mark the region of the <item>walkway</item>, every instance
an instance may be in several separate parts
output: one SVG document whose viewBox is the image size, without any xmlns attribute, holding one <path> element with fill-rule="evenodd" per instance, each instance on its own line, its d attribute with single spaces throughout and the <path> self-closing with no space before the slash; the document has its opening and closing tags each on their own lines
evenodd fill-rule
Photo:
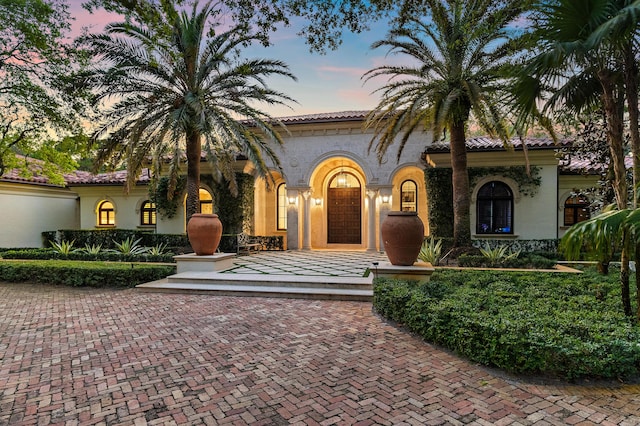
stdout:
<svg viewBox="0 0 640 426">
<path fill-rule="evenodd" d="M 345 251 L 314 250 L 310 251 L 265 251 L 252 254 L 248 256 L 240 256 L 234 260 L 236 267 L 224 273 L 249 274 L 292 275 L 315 276 L 362 277 L 367 269 L 372 267 L 373 262 L 388 262 L 386 255 L 378 252 L 371 253 L 363 251 Z"/>
<path fill-rule="evenodd" d="M 101 290 L 0 283 L 0 425 L 71 424 L 130 425 L 215 424 L 248 425 L 371 425 L 419 425 L 438 424 L 461 425 L 563 425 L 567 424 L 640 425 L 640 386 L 608 385 L 579 386 L 539 385 L 505 377 L 457 358 L 420 340 L 374 316 L 369 303 L 145 293 L 138 290 Z"/>
</svg>

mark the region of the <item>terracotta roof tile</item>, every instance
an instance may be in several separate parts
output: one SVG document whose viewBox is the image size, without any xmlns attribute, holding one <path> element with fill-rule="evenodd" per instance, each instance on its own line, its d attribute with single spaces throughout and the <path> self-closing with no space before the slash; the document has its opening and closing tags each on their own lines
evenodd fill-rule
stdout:
<svg viewBox="0 0 640 426">
<path fill-rule="evenodd" d="M 502 140 L 485 137 L 470 138 L 466 141 L 467 151 L 470 152 L 495 151 L 502 151 L 506 149 Z M 526 138 L 527 149 L 556 149 L 571 143 L 567 140 L 559 141 L 556 145 L 551 138 Z M 437 142 L 427 147 L 425 151 L 427 153 L 449 152 L 449 143 Z M 517 151 L 522 149 L 522 144 L 519 138 L 514 138 L 509 141 Z"/>
<path fill-rule="evenodd" d="M 277 119 L 285 124 L 321 123 L 326 122 L 360 121 L 363 121 L 369 112 L 370 111 L 344 111 L 340 112 L 322 113 L 292 116 L 278 117 Z"/>
<path fill-rule="evenodd" d="M 65 179 L 68 185 L 72 186 L 77 185 L 113 185 L 115 184 L 120 185 L 124 184 L 127 178 L 127 170 L 121 170 L 113 172 L 96 174 L 94 175 L 87 172 L 78 172 L 74 175 L 67 177 L 65 174 Z M 151 179 L 151 174 L 148 168 L 144 168 L 136 182 L 138 184 L 148 184 Z"/>
<path fill-rule="evenodd" d="M 108 173 L 101 173 L 95 175 L 85 171 L 78 171 L 62 174 L 67 186 L 80 185 L 121 185 L 125 183 L 127 175 L 127 170 Z M 62 187 L 65 185 L 56 185 L 50 184 L 47 176 L 35 174 L 30 177 L 21 177 L 18 169 L 12 169 L 0 177 L 0 181 L 7 182 Z M 146 184 L 150 182 L 150 175 L 147 169 L 143 169 L 140 177 L 137 181 L 138 184 Z"/>
</svg>

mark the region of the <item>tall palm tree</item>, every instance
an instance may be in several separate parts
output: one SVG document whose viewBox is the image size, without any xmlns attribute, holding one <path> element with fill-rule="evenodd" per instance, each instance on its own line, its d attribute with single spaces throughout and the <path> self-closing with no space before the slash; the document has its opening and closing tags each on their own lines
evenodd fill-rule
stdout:
<svg viewBox="0 0 640 426">
<path fill-rule="evenodd" d="M 400 27 L 392 29 L 385 39 L 374 43 L 373 48 L 387 46 L 390 53 L 404 55 L 415 62 L 416 66 L 382 66 L 365 73 L 366 80 L 381 76 L 389 77 L 389 82 L 379 90 L 382 95 L 380 102 L 368 117 L 367 125 L 375 130 L 375 135 L 370 144 L 370 150 L 374 146 L 380 160 L 401 133 L 397 154 L 399 158 L 411 134 L 422 127 L 433 132 L 434 141 L 448 132 L 451 152 L 454 222 L 454 246 L 470 246 L 470 192 L 467 165 L 466 140 L 466 127 L 472 115 L 489 135 L 509 141 L 509 130 L 500 107 L 499 100 L 505 87 L 503 71 L 514 51 L 513 35 L 509 27 L 522 13 L 527 0 L 426 0 L 428 14 L 424 19 L 410 18 Z"/>
<path fill-rule="evenodd" d="M 588 41 L 594 49 L 606 43 L 610 45 L 622 55 L 623 59 L 625 95 L 629 120 L 629 131 L 634 163 L 633 169 L 634 187 L 633 207 L 637 208 L 640 195 L 640 131 L 639 124 L 640 114 L 638 102 L 639 79 L 638 70 L 638 64 L 640 52 L 640 0 L 608 0 L 607 7 L 602 10 L 604 22 L 589 37 Z"/>
<path fill-rule="evenodd" d="M 595 37 L 606 23 L 622 9 L 627 0 L 539 0 L 535 6 L 533 16 L 534 28 L 532 37 L 539 53 L 533 57 L 524 69 L 522 80 L 528 83 L 522 86 L 525 99 L 546 99 L 545 109 L 551 112 L 570 111 L 576 114 L 596 108 L 602 108 L 606 119 L 607 137 L 614 174 L 613 189 L 618 210 L 627 210 L 629 202 L 625 163 L 624 118 L 625 86 L 624 74 L 625 64 L 625 48 L 618 44 L 616 38 Z M 629 280 L 630 235 L 628 227 L 621 227 L 621 284 L 623 309 L 627 315 L 631 315 Z"/>
<path fill-rule="evenodd" d="M 260 104 L 284 104 L 293 99 L 268 87 L 264 79 L 273 74 L 295 79 L 284 62 L 264 59 L 241 60 L 239 49 L 257 39 L 243 27 L 237 26 L 216 34 L 216 17 L 219 12 L 209 1 L 200 8 L 196 0 L 190 10 L 178 10 L 172 1 L 161 1 L 156 17 L 147 16 L 147 21 L 130 19 L 125 22 L 107 25 L 105 34 L 87 37 L 94 54 L 102 59 L 95 83 L 99 100 L 115 100 L 105 114 L 105 120 L 93 135 L 96 140 L 103 138 L 96 164 L 125 162 L 128 170 L 127 189 L 132 186 L 149 156 L 153 155 L 155 171 L 160 170 L 163 159 L 170 158 L 172 190 L 176 183 L 180 166 L 186 153 L 187 177 L 187 221 L 199 209 L 200 164 L 203 149 L 218 171 L 230 182 L 236 182 L 231 165 L 236 155 L 244 153 L 255 165 L 257 174 L 269 176 L 268 159 L 278 168 L 280 164 L 266 139 L 283 142 L 274 126 L 280 124 L 258 108 Z"/>
</svg>

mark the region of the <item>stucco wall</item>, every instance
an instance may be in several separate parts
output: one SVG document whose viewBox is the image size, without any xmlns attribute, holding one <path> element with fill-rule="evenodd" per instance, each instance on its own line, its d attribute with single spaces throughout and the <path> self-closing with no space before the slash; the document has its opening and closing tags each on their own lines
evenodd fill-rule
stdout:
<svg viewBox="0 0 640 426">
<path fill-rule="evenodd" d="M 398 144 L 390 146 L 380 163 L 375 150 L 375 145 L 369 153 L 369 144 L 374 134 L 370 131 L 363 131 L 362 121 L 346 121 L 348 122 L 288 124 L 289 134 L 283 136 L 285 141 L 284 146 L 273 147 L 282 164 L 283 174 L 290 195 L 298 198 L 296 204 L 288 209 L 289 221 L 287 236 L 288 247 L 292 249 L 303 248 L 304 230 L 304 211 L 305 201 L 302 194 L 308 194 L 312 201 L 309 206 L 310 216 L 309 241 L 311 248 L 327 248 L 327 228 L 326 189 L 329 181 L 338 171 L 343 170 L 357 177 L 362 190 L 362 243 L 357 246 L 362 248 L 369 247 L 370 224 L 368 191 L 374 191 L 378 194 L 392 195 L 394 180 L 398 176 L 407 174 L 406 169 L 421 171 L 423 166 L 420 159 L 425 147 L 432 141 L 429 133 L 414 132 L 404 149 L 401 158 L 397 159 Z M 377 210 L 373 216 L 376 223 L 370 225 L 375 229 L 379 229 L 379 223 L 383 218 Z M 424 197 L 424 178 L 416 175 L 415 179 Z M 421 217 L 426 224 L 426 204 Z M 268 218 L 272 209 L 264 211 L 268 221 L 274 221 Z M 378 236 L 372 246 L 379 245 Z M 380 209 L 380 202 L 376 201 L 375 207 Z M 315 199 L 320 200 L 320 204 L 315 204 Z M 270 202 L 263 198 L 261 202 Z"/>
<path fill-rule="evenodd" d="M 0 247 L 6 248 L 21 247 L 43 247 L 41 232 L 52 231 L 59 229 L 75 229 L 79 227 L 79 215 L 77 194 L 65 189 L 27 184 L 0 183 L 0 206 L 2 206 L 2 219 L 0 223 Z"/>
</svg>

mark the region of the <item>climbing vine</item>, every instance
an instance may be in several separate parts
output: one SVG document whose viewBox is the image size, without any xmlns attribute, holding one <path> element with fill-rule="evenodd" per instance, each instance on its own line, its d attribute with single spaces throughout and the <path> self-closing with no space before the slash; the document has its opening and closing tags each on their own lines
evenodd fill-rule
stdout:
<svg viewBox="0 0 640 426">
<path fill-rule="evenodd" d="M 425 179 L 428 207 L 428 219 L 430 234 L 439 238 L 449 238 L 453 236 L 453 205 L 452 168 L 439 168 L 427 167 L 425 171 Z M 530 197 L 535 196 L 541 184 L 540 167 L 531 166 L 531 175 L 527 175 L 525 166 L 500 166 L 496 167 L 472 167 L 468 168 L 470 187 L 471 192 L 480 179 L 486 176 L 499 176 L 509 178 L 515 181 L 521 194 Z"/>
<path fill-rule="evenodd" d="M 159 216 L 166 219 L 170 219 L 174 217 L 182 203 L 181 195 L 182 195 L 186 187 L 186 176 L 179 176 L 175 189 L 169 194 L 170 179 L 167 177 L 161 177 L 149 186 L 149 195 L 150 199 L 156 206 L 156 210 Z"/>
<path fill-rule="evenodd" d="M 540 174 L 540 167 L 534 166 L 530 166 L 530 175 L 526 174 L 526 166 L 499 166 L 495 167 L 472 167 L 468 168 L 470 187 L 471 192 L 480 179 L 486 176 L 499 176 L 512 179 L 517 183 L 519 192 L 524 196 L 532 197 L 536 195 L 542 181 Z"/>
</svg>

